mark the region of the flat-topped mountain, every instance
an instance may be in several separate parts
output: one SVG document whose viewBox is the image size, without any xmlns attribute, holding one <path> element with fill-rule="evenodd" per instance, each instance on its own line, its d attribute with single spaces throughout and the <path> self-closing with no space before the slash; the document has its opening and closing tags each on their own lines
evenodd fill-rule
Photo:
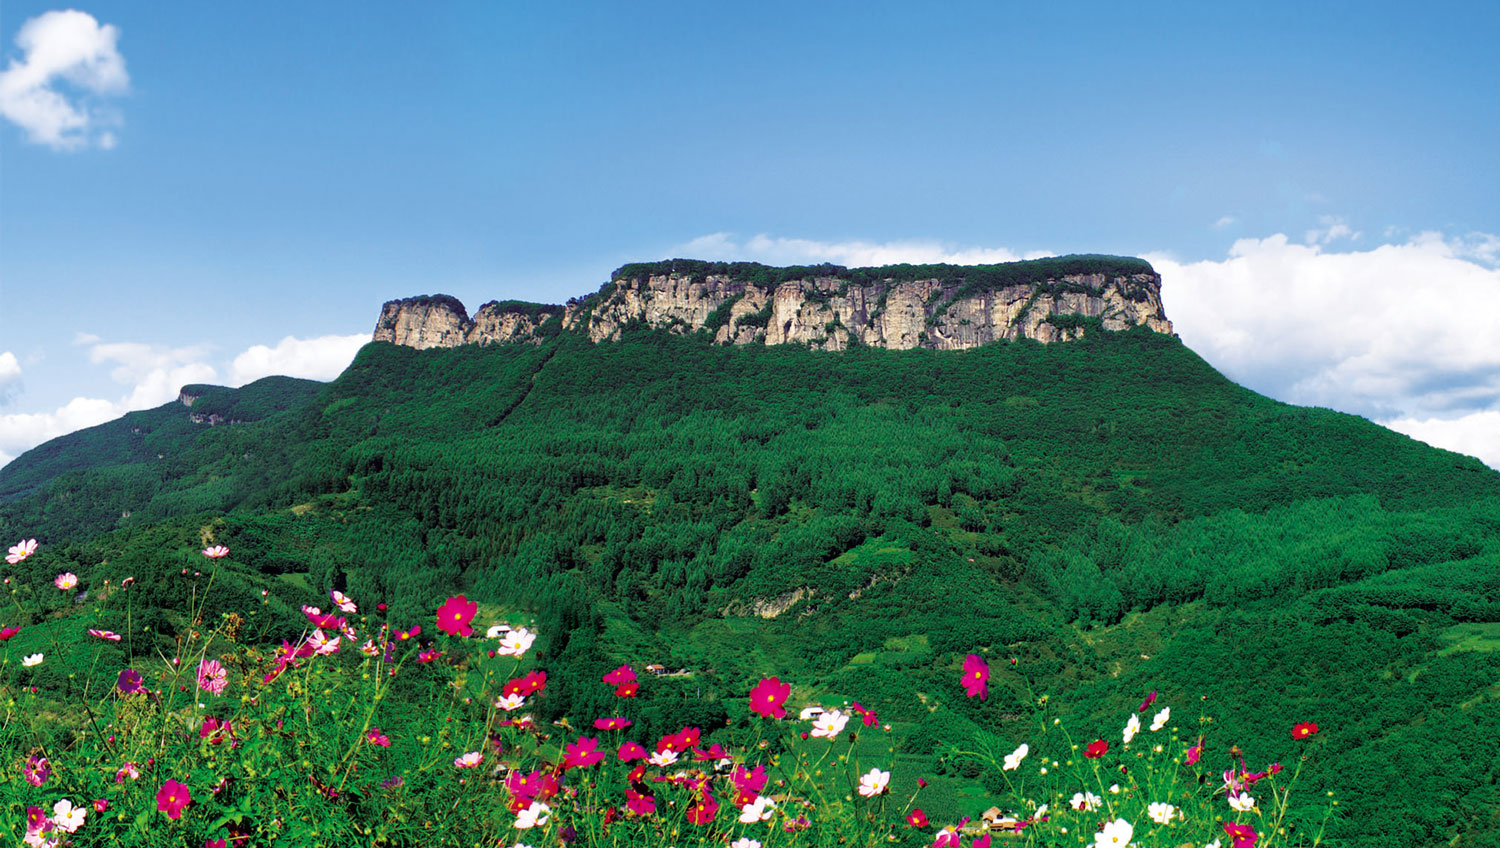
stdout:
<svg viewBox="0 0 1500 848">
<path fill-rule="evenodd" d="M 511 301 L 487 302 L 470 317 L 461 301 L 446 295 L 423 296 L 385 302 L 372 339 L 421 349 L 469 344 L 534 343 L 563 331 L 583 333 L 593 341 L 616 339 L 631 322 L 682 334 L 704 331 L 720 344 L 803 344 L 815 349 L 840 350 L 855 345 L 895 349 L 965 349 L 998 340 L 1027 338 L 1045 342 L 1076 340 L 1093 327 L 1111 332 L 1141 325 L 1159 333 L 1173 333 L 1160 301 L 1160 277 L 1145 260 L 1097 255 L 1071 256 L 989 265 L 901 265 L 851 269 L 836 265 L 773 267 L 752 263 L 716 263 L 682 259 L 622 266 L 597 293 L 558 306 Z"/>
</svg>

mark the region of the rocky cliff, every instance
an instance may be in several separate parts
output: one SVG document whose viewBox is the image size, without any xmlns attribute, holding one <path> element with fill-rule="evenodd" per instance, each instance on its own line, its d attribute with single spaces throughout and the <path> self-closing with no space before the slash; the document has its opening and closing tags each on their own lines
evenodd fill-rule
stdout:
<svg viewBox="0 0 1500 848">
<path fill-rule="evenodd" d="M 963 349 L 1002 339 L 1027 338 L 1047 342 L 1075 339 L 1092 329 L 1114 331 L 1142 325 L 1156 332 L 1172 333 L 1160 301 L 1160 278 L 1144 260 L 1099 256 L 1073 256 L 984 266 L 908 265 L 853 269 L 830 265 L 778 269 L 751 263 L 712 263 L 684 260 L 623 266 L 597 294 L 558 307 L 509 301 L 487 303 L 470 319 L 460 301 L 442 294 L 386 302 L 373 338 L 418 348 L 516 342 L 536 343 L 558 331 L 581 332 L 594 341 L 614 340 L 631 323 L 682 333 L 704 331 L 718 343 L 798 343 L 821 349 L 838 350 L 857 344 L 896 349 Z"/>
</svg>

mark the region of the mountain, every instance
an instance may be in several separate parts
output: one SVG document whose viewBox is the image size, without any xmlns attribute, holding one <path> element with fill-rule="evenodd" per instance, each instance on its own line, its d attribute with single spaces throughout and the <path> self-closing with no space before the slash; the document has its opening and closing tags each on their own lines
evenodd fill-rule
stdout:
<svg viewBox="0 0 1500 848">
<path fill-rule="evenodd" d="M 1003 777 L 943 753 L 945 744 L 979 740 L 1007 750 L 1025 739 L 1033 692 L 1046 693 L 1076 737 L 1100 735 L 1153 689 L 1191 726 L 1205 713 L 1211 762 L 1229 768 L 1229 745 L 1244 743 L 1253 761 L 1295 763 L 1303 750 L 1286 729 L 1308 719 L 1324 727 L 1291 826 L 1316 827 L 1325 791 L 1338 795 L 1328 835 L 1346 846 L 1489 845 L 1500 831 L 1500 778 L 1500 472 L 1345 414 L 1280 404 L 1231 383 L 1166 331 L 1160 309 L 1117 331 L 1107 308 L 1086 316 L 1093 294 L 1045 290 L 1069 276 L 1043 276 L 1026 300 L 1068 326 L 1020 319 L 1005 328 L 1053 326 L 1057 345 L 1023 334 L 961 349 L 949 312 L 1012 297 L 966 285 L 992 271 L 772 268 L 674 264 L 625 267 L 599 293 L 564 306 L 481 308 L 472 322 L 457 302 L 439 296 L 385 306 L 374 342 L 331 384 L 283 382 L 212 391 L 39 447 L 0 471 L 0 534 L 40 538 L 51 560 L 26 559 L 11 575 L 43 584 L 64 566 L 87 588 L 130 571 L 156 605 L 148 615 L 159 650 L 190 625 L 167 590 L 189 553 L 210 538 L 235 552 L 205 614 L 265 608 L 264 639 L 295 636 L 305 623 L 296 610 L 336 588 L 369 603 L 388 602 L 392 621 L 429 621 L 436 602 L 459 588 L 494 612 L 534 617 L 553 680 L 589 680 L 626 661 L 691 672 L 649 681 L 632 713 L 643 733 L 689 724 L 735 732 L 747 681 L 771 673 L 793 682 L 795 702 L 856 698 L 896 728 L 899 784 L 928 779 L 927 813 L 952 820 L 987 808 Z M 836 314 L 847 335 L 815 344 L 756 344 L 736 316 L 761 314 L 766 334 L 794 316 Z M 929 287 L 919 331 L 858 310 L 907 284 Z M 558 685 L 538 707 L 547 715 L 609 715 L 608 688 Z M 952 692 L 965 653 L 988 653 L 997 668 L 985 703 Z M 55 647 L 33 680 L 60 687 L 91 660 Z M 61 630 L 88 605 L 32 621 L 11 650 Z M 1115 292 L 1145 271 L 1078 284 Z M 508 336 L 474 328 L 517 315 Z M 105 610 L 88 626 L 126 629 Z"/>
</svg>

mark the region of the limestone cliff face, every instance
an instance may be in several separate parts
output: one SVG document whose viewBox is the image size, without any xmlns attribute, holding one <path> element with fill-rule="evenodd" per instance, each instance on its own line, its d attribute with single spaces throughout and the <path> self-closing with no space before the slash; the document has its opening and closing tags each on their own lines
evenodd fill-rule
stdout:
<svg viewBox="0 0 1500 848">
<path fill-rule="evenodd" d="M 1140 325 L 1161 333 L 1173 332 L 1160 301 L 1160 278 L 1145 262 L 1107 257 L 1065 257 L 1061 259 L 993 266 L 930 266 L 848 270 L 833 265 L 801 270 L 679 261 L 622 268 L 598 294 L 560 307 L 510 302 L 485 304 L 470 321 L 461 303 L 448 296 L 412 298 L 386 303 L 373 338 L 419 348 L 475 343 L 540 342 L 539 326 L 560 314 L 562 331 L 582 332 L 595 342 L 616 339 L 632 322 L 683 334 L 706 330 L 718 344 L 804 344 L 817 349 L 841 350 L 853 343 L 893 349 L 965 349 L 998 340 L 1027 338 L 1045 342 L 1076 340 L 1092 326 L 1113 332 Z"/>
<path fill-rule="evenodd" d="M 423 296 L 385 302 L 372 339 L 416 348 L 453 347 L 464 344 L 489 344 L 515 342 L 540 343 L 541 339 L 536 333 L 538 326 L 550 318 L 563 313 L 563 307 L 491 301 L 481 306 L 471 319 L 462 303 L 455 298 L 445 295 Z"/>
</svg>

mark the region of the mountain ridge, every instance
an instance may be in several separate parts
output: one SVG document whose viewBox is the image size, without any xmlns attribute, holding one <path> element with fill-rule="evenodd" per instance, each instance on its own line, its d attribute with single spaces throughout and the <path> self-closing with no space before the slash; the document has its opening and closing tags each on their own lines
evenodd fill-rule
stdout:
<svg viewBox="0 0 1500 848">
<path fill-rule="evenodd" d="M 835 265 L 775 267 L 751 263 L 719 263 L 680 259 L 623 265 L 596 294 L 555 305 L 510 301 L 488 301 L 470 317 L 461 301 L 449 295 L 424 295 L 385 302 L 371 339 L 419 349 L 475 344 L 535 343 L 563 331 L 580 332 L 593 341 L 614 340 L 633 322 L 675 333 L 705 332 L 718 344 L 803 344 L 818 350 L 843 350 L 857 345 L 893 349 L 963 350 L 998 340 L 1032 339 L 1045 343 L 1076 340 L 1091 330 L 1117 331 L 1140 325 L 1158 333 L 1173 334 L 1160 299 L 1161 278 L 1145 260 L 1099 255 L 1074 255 L 989 265 L 896 265 L 853 269 Z"/>
</svg>

